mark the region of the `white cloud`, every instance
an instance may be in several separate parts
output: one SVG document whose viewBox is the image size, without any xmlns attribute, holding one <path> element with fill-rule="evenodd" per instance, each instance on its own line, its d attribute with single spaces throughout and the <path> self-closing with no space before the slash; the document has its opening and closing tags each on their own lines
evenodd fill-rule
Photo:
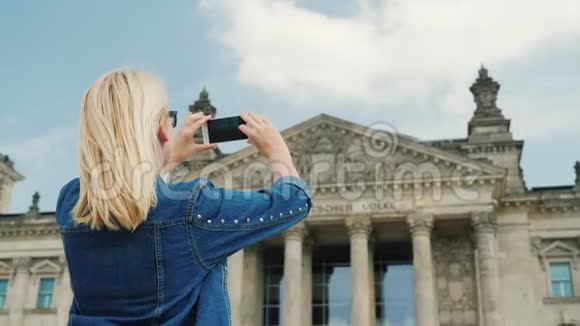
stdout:
<svg viewBox="0 0 580 326">
<path fill-rule="evenodd" d="M 349 17 L 337 17 L 302 7 L 294 0 L 204 0 L 202 6 L 213 18 L 216 29 L 216 39 L 238 62 L 238 77 L 241 82 L 278 97 L 293 101 L 321 104 L 357 105 L 357 109 L 364 114 L 372 114 L 380 108 L 400 113 L 412 103 L 422 103 L 429 107 L 417 111 L 424 120 L 404 118 L 397 121 L 401 128 L 419 137 L 431 138 L 457 136 L 458 128 L 463 131 L 475 105 L 467 88 L 474 80 L 476 70 L 481 63 L 492 66 L 512 64 L 548 47 L 549 42 L 580 36 L 580 2 L 576 0 L 374 0 L 357 0 L 360 10 Z M 518 109 L 510 107 L 505 116 L 517 120 L 519 137 L 541 137 L 548 134 L 577 128 L 570 119 L 563 116 L 578 111 L 577 105 L 573 112 L 570 103 L 557 103 L 562 115 L 550 115 L 546 120 L 539 120 L 532 113 L 544 116 L 554 108 L 554 104 L 539 100 L 541 93 L 521 100 L 509 102 L 523 106 Z M 446 120 L 446 129 L 432 122 Z M 435 101 L 426 105 L 426 99 Z"/>
<path fill-rule="evenodd" d="M 511 119 L 511 131 L 515 139 L 526 139 L 541 138 L 559 135 L 575 136 L 580 134 L 580 96 L 571 90 L 569 94 L 549 94 L 540 91 L 534 95 L 520 94 L 509 96 L 502 96 L 500 91 L 498 104 L 506 118 Z M 472 95 L 468 92 L 467 82 L 455 84 L 438 102 L 419 108 L 414 108 L 413 114 L 397 114 L 397 128 L 402 132 L 423 139 L 461 138 L 467 134 L 467 126 L 475 107 Z"/>
<path fill-rule="evenodd" d="M 47 130 L 44 134 L 31 136 L 20 140 L 5 140 L 0 146 L 0 153 L 7 154 L 14 161 L 16 170 L 25 176 L 25 180 L 16 184 L 13 195 L 10 212 L 22 212 L 27 210 L 32 194 L 39 190 L 41 197 L 40 207 L 42 211 L 50 211 L 55 209 L 56 202 L 60 187 L 77 173 L 76 145 L 78 140 L 78 125 L 64 127 Z"/>
<path fill-rule="evenodd" d="M 378 6 L 362 0 L 359 13 L 351 17 L 333 17 L 297 6 L 296 1 L 280 0 L 205 0 L 206 9 L 218 9 L 215 23 L 226 22 L 220 26 L 219 40 L 239 61 L 239 79 L 262 90 L 295 99 L 326 102 L 330 100 L 381 103 L 403 100 L 428 94 L 435 86 L 465 78 L 465 74 L 472 76 L 475 68 L 482 62 L 493 64 L 506 62 L 524 54 L 548 39 L 580 34 L 580 2 L 573 0 L 544 1 L 538 0 L 381 0 Z"/>
<path fill-rule="evenodd" d="M 51 130 L 44 134 L 5 144 L 0 145 L 0 152 L 7 154 L 14 160 L 28 164 L 33 164 L 38 167 L 44 167 L 51 159 L 64 152 L 68 152 L 72 144 L 76 143 L 78 126 L 70 126 Z"/>
<path fill-rule="evenodd" d="M 564 135 L 578 135 L 580 131 L 580 107 L 578 94 L 574 93 L 567 97 L 559 98 L 552 98 L 544 99 L 541 94 L 537 97 L 529 98 L 514 99 L 507 102 L 510 108 L 509 117 L 513 120 L 512 132 L 520 138 L 539 138 L 557 134 Z"/>
</svg>

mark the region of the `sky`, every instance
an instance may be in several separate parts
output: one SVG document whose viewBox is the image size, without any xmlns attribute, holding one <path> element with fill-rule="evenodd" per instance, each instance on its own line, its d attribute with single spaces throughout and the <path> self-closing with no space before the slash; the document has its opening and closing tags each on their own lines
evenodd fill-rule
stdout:
<svg viewBox="0 0 580 326">
<path fill-rule="evenodd" d="M 573 184 L 574 178 L 573 163 L 580 158 L 580 2 L 574 0 L 247 0 L 154 1 L 150 0 L 50 1 L 10 0 L 0 2 L 0 153 L 9 155 L 26 179 L 15 186 L 10 212 L 27 211 L 33 192 L 40 191 L 40 210 L 54 211 L 59 190 L 69 180 L 77 175 L 77 129 L 81 96 L 94 80 L 107 71 L 120 67 L 135 67 L 155 74 L 163 80 L 170 96 L 170 107 L 184 113 L 205 85 L 220 117 L 251 111 L 268 116 L 278 128 L 284 129 L 322 112 L 365 125 L 386 120 L 401 132 L 423 139 L 466 138 L 467 123 L 475 108 L 469 89 L 483 63 L 501 86 L 498 104 L 511 123 L 514 138 L 526 140 L 521 164 L 528 187 Z M 240 149 L 246 142 L 235 142 L 221 146 L 226 152 Z"/>
</svg>

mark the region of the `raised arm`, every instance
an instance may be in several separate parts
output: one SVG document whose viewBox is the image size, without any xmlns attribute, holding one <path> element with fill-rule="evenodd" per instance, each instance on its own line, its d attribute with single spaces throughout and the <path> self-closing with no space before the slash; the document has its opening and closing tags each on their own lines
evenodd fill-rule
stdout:
<svg viewBox="0 0 580 326">
<path fill-rule="evenodd" d="M 271 187 L 257 191 L 245 191 L 217 188 L 207 179 L 201 179 L 198 197 L 194 198 L 192 239 L 203 264 L 209 266 L 235 252 L 286 230 L 304 219 L 310 210 L 312 203 L 311 193 L 306 183 L 299 177 L 286 144 L 280 134 L 266 118 L 251 113 L 240 115 L 246 124 L 239 127 L 248 137 L 248 142 L 255 145 L 262 156 L 268 159 L 274 182 Z"/>
<path fill-rule="evenodd" d="M 192 240 L 202 263 L 208 267 L 223 259 L 239 250 L 264 240 L 286 230 L 303 220 L 308 214 L 312 205 L 310 190 L 303 180 L 293 176 L 280 176 L 270 188 L 254 191 L 241 191 L 214 187 L 212 183 L 206 179 L 200 179 L 201 186 L 199 194 L 195 201 L 192 212 L 193 224 L 191 231 Z"/>
</svg>

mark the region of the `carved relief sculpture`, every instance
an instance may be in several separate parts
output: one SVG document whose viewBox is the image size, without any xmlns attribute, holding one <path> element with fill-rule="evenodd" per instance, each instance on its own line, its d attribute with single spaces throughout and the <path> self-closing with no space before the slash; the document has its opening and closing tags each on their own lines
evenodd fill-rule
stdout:
<svg viewBox="0 0 580 326">
<path fill-rule="evenodd" d="M 435 268 L 437 277 L 436 284 L 439 302 L 440 326 L 464 326 L 477 324 L 477 314 L 475 274 L 473 251 L 472 243 L 468 236 L 454 237 L 447 237 L 435 235 L 433 239 L 433 251 Z"/>
</svg>

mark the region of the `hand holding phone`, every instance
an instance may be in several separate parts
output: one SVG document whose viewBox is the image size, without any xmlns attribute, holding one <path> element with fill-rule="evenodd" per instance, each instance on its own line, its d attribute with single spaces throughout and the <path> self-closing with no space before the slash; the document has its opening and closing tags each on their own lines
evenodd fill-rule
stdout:
<svg viewBox="0 0 580 326">
<path fill-rule="evenodd" d="M 202 125 L 202 135 L 204 144 L 224 142 L 243 139 L 247 139 L 247 137 L 239 128 L 240 124 L 245 124 L 244 120 L 239 115 L 231 117 L 207 120 L 209 121 Z"/>
<path fill-rule="evenodd" d="M 210 115 L 206 116 L 199 112 L 197 113 L 188 115 L 183 122 L 171 141 L 166 141 L 162 143 L 164 153 L 167 155 L 162 171 L 167 172 L 171 171 L 175 166 L 181 162 L 186 160 L 192 156 L 203 151 L 216 148 L 216 144 L 199 144 L 194 142 L 194 136 L 201 126 L 207 122 L 210 118 Z"/>
<path fill-rule="evenodd" d="M 261 116 L 252 113 L 242 114 L 241 118 L 246 122 L 238 128 L 248 137 L 248 142 L 254 145 L 263 157 L 270 161 L 270 167 L 274 180 L 282 176 L 299 176 L 293 163 L 291 155 L 286 143 L 279 131 L 275 128 L 269 120 Z"/>
</svg>

